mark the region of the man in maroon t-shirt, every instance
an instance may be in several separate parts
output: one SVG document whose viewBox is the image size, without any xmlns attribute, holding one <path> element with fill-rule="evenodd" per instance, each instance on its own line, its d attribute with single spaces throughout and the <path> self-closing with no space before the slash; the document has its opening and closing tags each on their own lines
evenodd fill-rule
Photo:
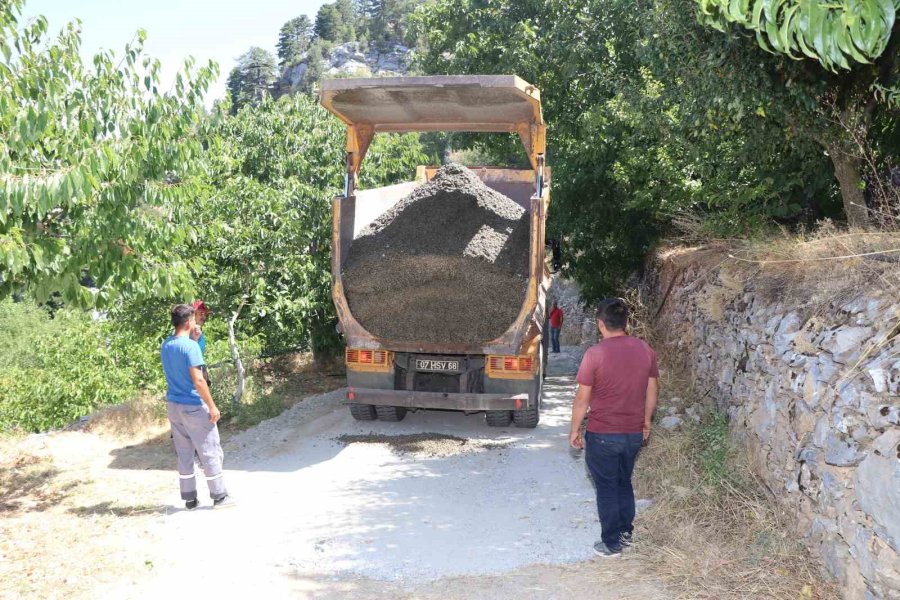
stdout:
<svg viewBox="0 0 900 600">
<path fill-rule="evenodd" d="M 596 555 L 607 557 L 620 556 L 623 545 L 631 545 L 635 505 L 631 479 L 635 461 L 643 442 L 649 439 L 651 422 L 657 403 L 659 388 L 659 375 L 655 352 L 644 342 L 625 333 L 629 310 L 623 300 L 616 298 L 600 302 L 597 309 L 598 327 L 603 339 L 585 353 L 576 378 L 578 386 L 573 406 L 570 440 L 571 447 L 586 449 L 586 462 L 595 485 L 598 513 L 602 529 L 601 540 L 594 545 Z M 582 440 L 581 426 L 586 414 L 588 418 L 587 432 Z"/>
</svg>

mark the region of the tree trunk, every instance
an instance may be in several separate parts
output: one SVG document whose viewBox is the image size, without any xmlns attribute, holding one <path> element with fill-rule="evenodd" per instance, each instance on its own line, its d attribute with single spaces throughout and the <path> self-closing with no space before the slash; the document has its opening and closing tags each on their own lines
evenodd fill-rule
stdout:
<svg viewBox="0 0 900 600">
<path fill-rule="evenodd" d="M 245 370 L 241 360 L 236 341 L 235 332 L 235 324 L 247 300 L 242 300 L 234 313 L 228 323 L 228 338 L 232 356 L 236 370 L 237 378 L 237 383 L 233 398 L 233 406 L 239 406 L 244 392 L 245 378 Z"/>
<path fill-rule="evenodd" d="M 834 168 L 834 174 L 839 183 L 840 187 L 844 210 L 848 223 L 852 227 L 865 227 L 869 225 L 870 221 L 862 186 L 862 181 L 857 158 L 851 154 L 847 153 L 838 141 L 829 145 L 828 149 Z"/>
<path fill-rule="evenodd" d="M 313 354 L 314 363 L 318 369 L 325 370 L 333 366 L 339 360 L 342 343 L 340 336 L 336 330 L 337 321 L 332 317 L 326 317 L 319 315 L 313 315 L 310 320 L 310 348 Z"/>
</svg>

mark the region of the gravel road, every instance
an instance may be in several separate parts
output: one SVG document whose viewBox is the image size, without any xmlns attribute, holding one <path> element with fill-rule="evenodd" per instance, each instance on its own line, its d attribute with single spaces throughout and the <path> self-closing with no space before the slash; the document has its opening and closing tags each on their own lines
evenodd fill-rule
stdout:
<svg viewBox="0 0 900 600">
<path fill-rule="evenodd" d="M 574 360 L 570 354 L 552 355 L 550 373 L 545 385 L 545 406 L 538 429 L 487 428 L 482 414 L 429 411 L 412 412 L 402 423 L 360 423 L 352 420 L 338 392 L 310 398 L 278 417 L 234 438 L 226 452 L 226 484 L 241 503 L 230 510 L 210 510 L 208 504 L 195 512 L 178 511 L 159 518 L 157 535 L 164 543 L 153 563 L 153 577 L 98 592 L 109 598 L 180 596 L 342 598 L 665 598 L 658 583 L 646 580 L 634 558 L 593 559 L 591 545 L 599 536 L 592 489 L 580 456 L 570 453 L 567 440 Z M 172 506 L 180 505 L 176 490 L 164 500 Z"/>
</svg>

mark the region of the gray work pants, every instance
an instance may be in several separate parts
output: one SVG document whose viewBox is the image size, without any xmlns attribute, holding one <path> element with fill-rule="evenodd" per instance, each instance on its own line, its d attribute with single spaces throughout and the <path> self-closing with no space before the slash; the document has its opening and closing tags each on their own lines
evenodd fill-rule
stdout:
<svg viewBox="0 0 900 600">
<path fill-rule="evenodd" d="M 211 498 L 216 501 L 227 495 L 222 472 L 224 454 L 221 447 L 217 424 L 209 422 L 209 411 L 205 404 L 199 405 L 184 405 L 167 401 L 167 408 L 177 459 L 181 498 L 186 501 L 196 500 L 197 496 L 197 489 L 194 471 L 194 453 L 198 455 L 206 478 Z"/>
</svg>

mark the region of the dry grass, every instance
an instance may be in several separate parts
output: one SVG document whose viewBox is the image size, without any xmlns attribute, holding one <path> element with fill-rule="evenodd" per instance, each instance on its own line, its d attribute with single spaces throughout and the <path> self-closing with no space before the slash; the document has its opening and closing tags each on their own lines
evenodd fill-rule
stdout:
<svg viewBox="0 0 900 600">
<path fill-rule="evenodd" d="M 160 397 L 147 393 L 142 393 L 137 398 L 125 403 L 101 409 L 90 416 L 84 428 L 87 432 L 118 439 L 144 439 L 160 435 L 169 429 L 165 403 Z"/>
<path fill-rule="evenodd" d="M 629 314 L 628 333 L 645 341 L 652 347 L 656 345 L 657 338 L 654 327 L 652 326 L 653 320 L 652 310 L 647 300 L 644 292 L 639 288 L 631 288 L 622 296 L 629 309 Z"/>
<path fill-rule="evenodd" d="M 4 439 L 0 444 L 0 598 L 96 598 L 95 589 L 114 582 L 133 580 L 149 572 L 147 560 L 156 541 L 148 532 L 152 521 L 171 507 L 147 504 L 148 498 L 157 498 L 172 485 L 170 473 L 161 471 L 128 471 L 111 467 L 111 457 L 122 442 L 75 430 L 17 439 Z"/>
<path fill-rule="evenodd" d="M 770 301 L 783 302 L 808 314 L 830 314 L 865 290 L 870 293 L 879 289 L 894 294 L 900 291 L 900 232 L 847 231 L 839 229 L 829 222 L 825 222 L 813 233 L 790 234 L 786 232 L 760 240 L 734 243 L 729 252 L 729 261 L 722 266 L 740 280 L 750 283 Z"/>
<path fill-rule="evenodd" d="M 329 392 L 344 386 L 346 382 L 342 362 L 323 365 L 316 364 L 311 353 L 296 353 L 272 358 L 255 364 L 247 379 L 245 393 L 240 407 L 232 407 L 230 400 L 237 380 L 233 367 L 229 366 L 215 370 L 211 375 L 213 380 L 212 393 L 224 415 L 220 424 L 220 430 L 227 434 L 249 428 L 263 421 L 277 416 L 307 396 Z"/>
<path fill-rule="evenodd" d="M 639 518 L 639 539 L 644 540 L 635 550 L 677 594 L 677 598 L 693 599 L 784 598 L 837 598 L 838 590 L 823 581 L 818 564 L 799 541 L 791 519 L 765 491 L 765 487 L 754 474 L 748 453 L 739 449 L 729 437 L 726 417 L 711 409 L 702 424 L 672 433 L 656 430 L 635 471 L 635 485 L 640 496 L 653 498 L 656 503 Z M 680 406 L 700 401 L 699 394 L 683 380 L 666 373 L 664 387 L 670 395 L 678 394 Z"/>
<path fill-rule="evenodd" d="M 162 565 L 152 563 L 171 559 L 160 557 L 157 519 L 181 507 L 155 504 L 156 499 L 178 493 L 164 401 L 148 394 L 122 405 L 101 409 L 76 429 L 39 435 L 0 437 L 0 598 L 77 598 L 120 597 L 97 592 L 107 587 L 140 580 Z M 255 370 L 263 393 L 257 396 L 254 417 L 274 416 L 307 395 L 341 386 L 337 375 L 316 371 L 308 354 L 282 358 Z M 232 429 L 252 423 L 234 423 Z"/>
</svg>

